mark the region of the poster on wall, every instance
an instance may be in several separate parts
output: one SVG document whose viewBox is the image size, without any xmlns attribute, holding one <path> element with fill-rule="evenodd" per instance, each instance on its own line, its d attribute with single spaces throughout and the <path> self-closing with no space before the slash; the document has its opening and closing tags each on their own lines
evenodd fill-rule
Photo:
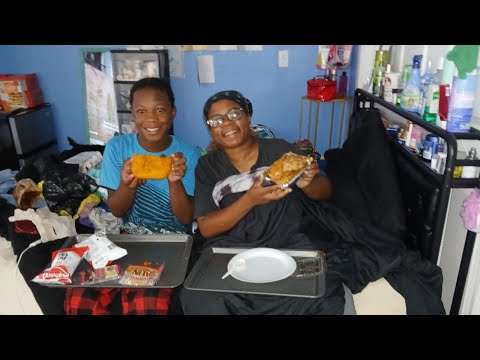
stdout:
<svg viewBox="0 0 480 360">
<path fill-rule="evenodd" d="M 104 144 L 113 137 L 115 133 L 119 131 L 118 121 L 116 109 L 116 103 L 113 78 L 99 70 L 88 64 L 85 64 L 86 89 L 87 99 L 87 111 L 90 143 L 95 144 Z"/>
</svg>

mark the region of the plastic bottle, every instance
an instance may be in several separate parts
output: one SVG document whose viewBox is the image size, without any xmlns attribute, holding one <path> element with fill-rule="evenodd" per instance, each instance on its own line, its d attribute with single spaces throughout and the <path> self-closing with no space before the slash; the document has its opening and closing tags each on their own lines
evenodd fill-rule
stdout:
<svg viewBox="0 0 480 360">
<path fill-rule="evenodd" d="M 447 128 L 448 110 L 450 94 L 450 84 L 439 84 L 439 102 L 437 118 L 436 125 L 446 130 Z"/>
<path fill-rule="evenodd" d="M 412 65 L 410 64 L 408 65 L 404 65 L 403 71 L 402 71 L 398 89 L 398 94 L 396 104 L 398 106 L 402 105 L 401 104 L 401 99 L 403 95 L 403 91 L 405 87 L 409 77 L 411 70 Z"/>
<path fill-rule="evenodd" d="M 347 89 L 348 78 L 346 72 L 344 71 L 343 70 L 342 74 L 339 79 L 339 86 L 337 96 L 339 98 L 344 98 L 346 97 Z"/>
<path fill-rule="evenodd" d="M 457 76 L 454 76 L 451 91 L 449 104 L 447 124 L 447 130 L 451 132 L 470 132 L 470 124 L 473 111 L 473 106 L 475 98 L 475 90 L 477 78 L 476 70 L 467 76 L 466 79 L 461 79 Z"/>
<path fill-rule="evenodd" d="M 378 68 L 379 67 L 383 66 L 383 51 L 381 50 L 376 50 L 374 62 L 374 69 Z"/>
<path fill-rule="evenodd" d="M 317 61 L 317 66 L 318 66 L 323 69 L 324 69 L 327 67 L 328 55 L 330 50 L 329 46 L 321 45 L 319 45 Z"/>
<path fill-rule="evenodd" d="M 419 147 L 420 149 L 421 142 L 423 135 L 424 129 L 419 126 L 415 124 L 416 125 L 413 125 L 410 137 L 410 139 L 408 147 L 409 147 L 416 152 L 419 152 Z"/>
<path fill-rule="evenodd" d="M 431 168 L 438 172 L 438 173 L 443 174 L 445 166 L 446 156 L 445 148 L 443 142 L 439 142 L 438 144 L 437 151 L 432 157 L 431 164 Z"/>
<path fill-rule="evenodd" d="M 421 82 L 421 94 L 419 107 L 419 111 L 420 115 L 423 115 L 427 98 L 427 94 L 429 85 L 434 83 L 434 75 L 432 65 L 432 61 L 428 59 L 427 66 L 425 73 L 422 77 Z M 436 118 L 436 112 L 435 114 L 435 120 Z"/>
<path fill-rule="evenodd" d="M 380 97 L 384 99 L 385 99 L 385 90 L 386 78 L 390 76 L 391 72 L 391 64 L 388 64 L 387 63 L 385 73 L 384 71 L 381 84 Z M 391 86 L 390 89 L 388 88 L 389 84 L 387 84 L 387 92 L 391 92 Z M 389 95 L 390 94 L 387 94 L 387 98 Z"/>
<path fill-rule="evenodd" d="M 439 88 L 437 84 L 435 84 L 435 74 L 433 74 L 432 63 L 429 59 L 426 71 L 422 79 L 422 84 L 420 109 L 420 113 L 424 121 L 435 123 L 437 118 L 439 101 Z"/>
<path fill-rule="evenodd" d="M 331 69 L 329 76 L 328 75 L 329 80 L 336 81 L 337 81 L 337 76 L 336 71 L 335 69 Z"/>
<path fill-rule="evenodd" d="M 461 177 L 464 178 L 474 178 L 478 177 L 478 170 L 476 170 L 480 168 L 473 166 L 464 166 L 463 168 Z M 470 160 L 478 160 L 476 148 L 472 147 L 469 152 L 467 159 Z"/>
<path fill-rule="evenodd" d="M 420 65 L 423 55 L 415 55 L 413 58 L 412 70 L 402 94 L 401 105 L 402 108 L 408 111 L 415 112 L 419 112 L 421 89 Z"/>
<path fill-rule="evenodd" d="M 444 64 L 441 82 L 440 84 L 449 84 L 451 89 L 452 87 L 452 82 L 454 74 L 455 66 L 454 62 L 447 59 L 444 60 Z"/>
<path fill-rule="evenodd" d="M 350 58 L 352 49 L 352 45 L 342 45 L 344 46 L 344 50 L 343 57 L 342 61 L 344 65 L 348 65 L 350 62 Z"/>
<path fill-rule="evenodd" d="M 442 80 L 444 63 L 444 57 L 442 56 L 440 56 L 437 65 L 437 70 L 434 76 L 434 83 L 438 85 L 440 85 Z"/>
<path fill-rule="evenodd" d="M 383 75 L 383 70 L 376 70 L 375 73 L 373 81 L 373 86 L 372 91 L 373 95 L 378 96 L 380 96 L 381 86 Z"/>
<path fill-rule="evenodd" d="M 382 80 L 385 69 L 384 63 L 385 59 L 385 51 L 381 50 L 377 50 L 375 56 L 373 73 L 372 90 L 373 95 L 378 96 L 380 96 L 381 92 L 381 88 Z"/>
</svg>

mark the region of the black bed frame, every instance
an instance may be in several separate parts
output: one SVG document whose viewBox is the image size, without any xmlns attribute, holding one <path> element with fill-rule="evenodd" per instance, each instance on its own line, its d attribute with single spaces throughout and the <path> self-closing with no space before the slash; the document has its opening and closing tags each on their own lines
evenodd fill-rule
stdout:
<svg viewBox="0 0 480 360">
<path fill-rule="evenodd" d="M 414 223 L 408 223 L 411 232 L 410 237 L 415 240 L 410 243 L 426 258 L 437 264 L 443 234 L 451 188 L 474 188 L 479 186 L 479 178 L 471 179 L 456 179 L 452 177 L 455 166 L 480 166 L 480 160 L 457 160 L 457 139 L 480 140 L 480 131 L 473 128 L 467 133 L 451 133 L 425 121 L 416 114 L 408 112 L 373 95 L 361 89 L 356 89 L 354 97 L 352 113 L 359 109 L 372 108 L 380 106 L 385 108 L 405 119 L 444 139 L 446 143 L 447 156 L 445 170 L 443 175 L 432 170 L 426 161 L 392 139 L 392 150 L 396 158 L 402 158 L 415 169 L 417 177 L 430 184 L 431 188 L 427 201 L 423 206 L 427 209 L 423 217 L 413 219 Z M 462 298 L 476 234 L 468 231 L 458 276 L 450 314 L 458 314 Z M 425 200 L 417 188 L 414 195 L 409 196 L 417 199 L 407 199 L 407 213 L 416 213 L 409 204 Z M 357 124 L 350 123 L 349 128 L 349 134 L 356 128 Z M 357 118 L 352 117 L 352 122 Z M 411 178 L 411 174 L 405 175 Z M 415 187 L 419 187 L 418 183 Z"/>
</svg>

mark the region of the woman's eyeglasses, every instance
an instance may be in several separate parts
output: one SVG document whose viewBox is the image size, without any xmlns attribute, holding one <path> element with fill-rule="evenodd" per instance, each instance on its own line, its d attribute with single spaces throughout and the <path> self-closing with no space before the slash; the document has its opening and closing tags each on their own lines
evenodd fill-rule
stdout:
<svg viewBox="0 0 480 360">
<path fill-rule="evenodd" d="M 211 118 L 206 121 L 207 124 L 212 128 L 214 128 L 222 126 L 224 122 L 224 117 L 231 121 L 238 120 L 243 116 L 243 110 L 240 108 L 234 108 L 230 110 L 224 115 L 218 115 Z"/>
</svg>

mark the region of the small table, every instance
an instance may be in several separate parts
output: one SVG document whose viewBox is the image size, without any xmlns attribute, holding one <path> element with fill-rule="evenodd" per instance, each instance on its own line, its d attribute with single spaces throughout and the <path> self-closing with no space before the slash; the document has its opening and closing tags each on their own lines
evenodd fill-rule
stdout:
<svg viewBox="0 0 480 360">
<path fill-rule="evenodd" d="M 306 96 L 301 96 L 301 105 L 299 127 L 299 140 L 302 140 L 302 126 L 304 107 L 304 102 L 307 101 L 309 106 L 308 109 L 308 129 L 307 138 L 312 142 L 314 147 L 316 148 L 318 124 L 319 120 L 320 103 L 326 104 L 323 106 L 330 106 L 331 109 L 330 114 L 330 133 L 328 150 L 332 147 L 333 126 L 335 117 L 335 107 L 341 107 L 340 129 L 338 139 L 338 147 L 340 147 L 342 142 L 344 127 L 343 127 L 345 116 L 345 108 L 347 108 L 347 126 L 344 128 L 348 129 L 349 114 L 351 113 L 352 101 L 352 97 L 339 98 L 329 101 L 322 101 L 309 98 Z M 314 135 L 313 140 L 310 138 L 310 134 L 312 115 L 312 103 L 316 103 Z"/>
</svg>

